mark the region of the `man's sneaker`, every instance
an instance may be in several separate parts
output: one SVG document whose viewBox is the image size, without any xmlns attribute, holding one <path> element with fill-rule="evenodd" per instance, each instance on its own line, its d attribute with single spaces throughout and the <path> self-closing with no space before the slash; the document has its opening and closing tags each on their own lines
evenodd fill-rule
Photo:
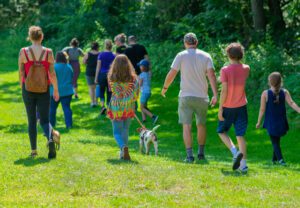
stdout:
<svg viewBox="0 0 300 208">
<path fill-rule="evenodd" d="M 153 115 L 152 120 L 153 125 L 155 125 L 158 120 L 159 116 L 155 115 Z"/>
<path fill-rule="evenodd" d="M 205 160 L 205 158 L 204 154 L 198 154 L 198 159 L 201 160 Z"/>
<path fill-rule="evenodd" d="M 56 158 L 56 153 L 55 144 L 53 140 L 50 140 L 48 143 L 49 152 L 48 155 L 48 159 L 52 159 Z"/>
<path fill-rule="evenodd" d="M 123 149 L 123 159 L 126 160 L 131 160 L 129 153 L 128 148 L 126 145 Z"/>
<path fill-rule="evenodd" d="M 233 159 L 233 164 L 232 169 L 235 170 L 239 168 L 240 167 L 240 163 L 243 157 L 243 152 L 242 154 L 239 150 L 235 155 Z"/>
<path fill-rule="evenodd" d="M 282 159 L 278 161 L 278 164 L 282 166 L 286 166 L 286 164 L 284 160 Z"/>
<path fill-rule="evenodd" d="M 184 161 L 184 162 L 189 163 L 193 163 L 194 161 L 194 157 L 193 156 L 189 157 L 187 156 L 185 160 Z"/>
<path fill-rule="evenodd" d="M 242 168 L 240 166 L 239 171 L 242 173 L 247 173 L 248 171 L 248 166 L 246 166 Z"/>
</svg>

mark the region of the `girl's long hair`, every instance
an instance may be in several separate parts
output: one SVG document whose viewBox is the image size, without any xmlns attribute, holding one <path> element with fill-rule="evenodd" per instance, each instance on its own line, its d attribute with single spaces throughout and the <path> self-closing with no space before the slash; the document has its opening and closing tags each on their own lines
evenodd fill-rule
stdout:
<svg viewBox="0 0 300 208">
<path fill-rule="evenodd" d="M 114 82 L 131 82 L 136 79 L 136 74 L 134 68 L 129 60 L 126 55 L 119 54 L 121 55 L 116 56 L 110 68 L 108 75 L 108 80 Z"/>
<path fill-rule="evenodd" d="M 282 86 L 282 77 L 280 73 L 278 72 L 274 72 L 270 74 L 268 78 L 269 80 L 269 85 L 274 88 L 275 92 L 274 92 L 276 96 L 276 100 L 274 100 L 274 103 L 279 103 L 279 93 Z"/>
</svg>

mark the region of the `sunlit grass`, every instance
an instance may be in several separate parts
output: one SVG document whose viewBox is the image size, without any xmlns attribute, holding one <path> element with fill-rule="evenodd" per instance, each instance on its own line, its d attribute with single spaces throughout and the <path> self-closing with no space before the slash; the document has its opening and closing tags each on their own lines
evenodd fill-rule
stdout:
<svg viewBox="0 0 300 208">
<path fill-rule="evenodd" d="M 1 71 L 0 76 L 0 180 L 0 207 L 300 207 L 299 152 L 300 145 L 299 128 L 293 128 L 282 140 L 283 153 L 288 164 L 287 167 L 272 166 L 270 161 L 272 152 L 271 144 L 264 130 L 254 130 L 258 111 L 258 106 L 249 105 L 249 124 L 247 133 L 249 174 L 245 175 L 231 171 L 231 154 L 220 141 L 216 133 L 217 121 L 217 108 L 209 109 L 207 128 L 208 133 L 206 151 L 207 161 L 193 164 L 186 164 L 182 162 L 185 156 L 185 151 L 182 139 L 182 130 L 177 121 L 177 104 L 178 84 L 174 84 L 167 93 L 167 98 L 163 98 L 159 95 L 162 82 L 153 83 L 153 94 L 149 106 L 151 110 L 160 116 L 159 122 L 161 126 L 158 131 L 159 143 L 159 157 L 154 157 L 152 148 L 149 157 L 138 153 L 138 134 L 135 130 L 139 124 L 133 119 L 130 130 L 130 141 L 129 146 L 133 162 L 123 162 L 118 160 L 118 148 L 112 136 L 111 122 L 107 118 L 98 116 L 99 109 L 90 108 L 87 87 L 82 73 L 80 79 L 80 100 L 71 102 L 74 114 L 74 129 L 66 131 L 61 106 L 58 111 L 57 128 L 62 134 L 62 144 L 56 160 L 48 161 L 47 156 L 46 141 L 40 129 L 38 137 L 38 148 L 39 156 L 34 160 L 27 157 L 30 151 L 25 110 L 18 84 L 18 76 L 16 71 Z M 148 121 L 147 125 L 150 129 L 152 125 Z M 193 126 L 193 133 L 195 138 L 195 126 Z M 195 143 L 194 148 L 196 155 L 197 147 Z"/>
</svg>

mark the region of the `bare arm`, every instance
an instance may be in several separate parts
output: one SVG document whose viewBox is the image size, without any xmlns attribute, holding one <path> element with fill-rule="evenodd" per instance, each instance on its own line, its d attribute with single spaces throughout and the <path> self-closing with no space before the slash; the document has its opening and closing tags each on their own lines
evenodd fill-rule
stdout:
<svg viewBox="0 0 300 208">
<path fill-rule="evenodd" d="M 53 87 L 53 96 L 56 101 L 60 100 L 59 99 L 59 96 L 57 80 L 56 74 L 54 68 L 54 59 L 52 50 L 49 50 L 48 55 L 48 62 L 50 63 L 49 70 L 49 78 L 51 83 Z"/>
<path fill-rule="evenodd" d="M 83 61 L 83 62 L 86 66 L 87 63 L 88 55 L 88 53 L 84 56 Z"/>
<path fill-rule="evenodd" d="M 24 53 L 22 49 L 21 49 L 19 55 L 18 62 L 19 74 L 19 78 L 20 86 L 22 89 L 22 79 L 25 75 L 24 59 Z"/>
<path fill-rule="evenodd" d="M 285 99 L 289 106 L 297 112 L 300 113 L 300 108 L 293 100 L 290 94 L 286 89 L 285 92 Z"/>
<path fill-rule="evenodd" d="M 174 80 L 178 72 L 177 70 L 173 69 L 171 69 L 167 75 L 165 79 L 164 85 L 162 90 L 161 93 L 164 98 L 165 96 L 165 92 L 166 94 L 167 90 Z"/>
<path fill-rule="evenodd" d="M 222 85 L 221 93 L 220 95 L 220 99 L 219 108 L 218 117 L 220 121 L 224 121 L 223 114 L 223 105 L 226 100 L 228 91 L 228 86 L 227 82 L 223 82 Z"/>
<path fill-rule="evenodd" d="M 214 106 L 217 102 L 218 97 L 217 84 L 216 78 L 215 74 L 214 69 L 210 68 L 212 69 L 208 69 L 207 72 L 207 76 L 209 80 L 213 93 L 213 97 L 211 101 L 211 105 Z"/>
<path fill-rule="evenodd" d="M 260 109 L 258 119 L 256 126 L 256 128 L 260 128 L 261 122 L 263 117 L 265 113 L 266 105 L 267 95 L 266 91 L 264 91 L 261 96 Z"/>
<path fill-rule="evenodd" d="M 101 65 L 101 61 L 99 60 L 98 59 L 97 64 L 95 78 L 95 82 L 97 85 L 98 81 L 98 76 L 100 72 Z"/>
</svg>

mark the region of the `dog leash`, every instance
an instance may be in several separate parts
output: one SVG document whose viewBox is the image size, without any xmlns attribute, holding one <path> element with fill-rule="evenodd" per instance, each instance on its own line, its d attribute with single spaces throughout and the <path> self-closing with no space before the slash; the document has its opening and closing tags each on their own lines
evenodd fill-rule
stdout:
<svg viewBox="0 0 300 208">
<path fill-rule="evenodd" d="M 135 113 L 134 116 L 135 114 L 135 118 L 141 126 L 142 128 L 146 128 L 139 119 Z"/>
</svg>

